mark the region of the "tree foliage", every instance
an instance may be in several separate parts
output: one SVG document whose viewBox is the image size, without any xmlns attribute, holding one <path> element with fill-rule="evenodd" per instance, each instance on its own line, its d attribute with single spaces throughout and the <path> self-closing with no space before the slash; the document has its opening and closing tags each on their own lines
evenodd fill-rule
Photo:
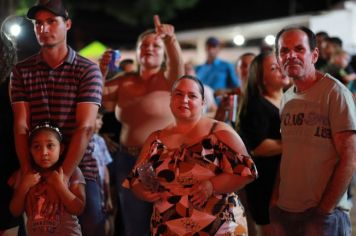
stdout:
<svg viewBox="0 0 356 236">
<path fill-rule="evenodd" d="M 158 13 L 163 21 L 167 21 L 174 18 L 176 15 L 178 10 L 188 9 L 193 7 L 197 4 L 199 0 L 64 0 L 70 12 L 75 12 L 75 10 L 80 10 L 101 11 L 115 17 L 121 22 L 134 26 L 144 26 L 151 24 L 153 15 Z M 34 4 L 37 0 L 19 0 L 17 14 L 25 14 L 28 8 Z"/>
</svg>

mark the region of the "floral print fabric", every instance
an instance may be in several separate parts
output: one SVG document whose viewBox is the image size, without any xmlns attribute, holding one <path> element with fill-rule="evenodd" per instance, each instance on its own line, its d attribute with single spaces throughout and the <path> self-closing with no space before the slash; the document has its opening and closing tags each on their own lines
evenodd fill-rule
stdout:
<svg viewBox="0 0 356 236">
<path fill-rule="evenodd" d="M 158 139 L 152 142 L 149 154 L 146 160 L 151 163 L 160 184 L 159 189 L 164 196 L 163 200 L 154 204 L 154 209 L 151 220 L 151 229 L 152 235 L 236 235 L 247 235 L 247 227 L 243 209 L 239 201 L 236 193 L 220 194 L 213 194 L 203 206 L 202 208 L 195 207 L 190 201 L 190 191 L 192 186 L 197 182 L 209 179 L 224 172 L 242 176 L 250 176 L 257 177 L 257 170 L 251 158 L 235 152 L 222 142 L 218 140 L 214 134 L 210 134 L 200 142 L 190 146 L 183 145 L 179 148 L 175 149 L 169 149 Z M 136 168 L 133 172 L 127 179 L 125 185 L 134 185 L 141 181 Z"/>
</svg>

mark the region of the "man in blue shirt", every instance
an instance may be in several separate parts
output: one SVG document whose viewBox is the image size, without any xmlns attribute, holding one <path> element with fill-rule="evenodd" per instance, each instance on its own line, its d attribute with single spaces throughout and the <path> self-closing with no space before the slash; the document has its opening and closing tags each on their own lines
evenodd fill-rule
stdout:
<svg viewBox="0 0 356 236">
<path fill-rule="evenodd" d="M 221 90 L 232 89 L 239 87 L 239 83 L 232 64 L 222 60 L 217 57 L 220 50 L 220 43 L 218 39 L 214 37 L 209 37 L 206 42 L 207 61 L 203 64 L 196 67 L 196 73 L 197 77 L 201 80 L 203 84 L 210 86 L 215 92 L 215 94 L 220 94 Z"/>
<path fill-rule="evenodd" d="M 348 85 L 348 89 L 349 88 L 355 98 L 356 98 L 356 80 L 351 81 Z"/>
</svg>

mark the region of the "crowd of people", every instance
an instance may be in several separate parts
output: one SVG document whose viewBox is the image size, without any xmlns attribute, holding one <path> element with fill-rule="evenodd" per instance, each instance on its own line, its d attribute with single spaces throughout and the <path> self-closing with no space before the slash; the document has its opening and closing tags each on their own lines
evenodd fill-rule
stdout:
<svg viewBox="0 0 356 236">
<path fill-rule="evenodd" d="M 341 39 L 322 32 L 315 33 L 303 26 L 284 27 L 277 35 L 274 49 L 264 49 L 258 54 L 249 52 L 238 57 L 234 65 L 218 57 L 222 44 L 217 37 L 209 37 L 206 42 L 207 58 L 205 64 L 197 65 L 183 61 L 182 50 L 176 38 L 173 25 L 162 23 L 156 14 L 153 18 L 153 27 L 139 35 L 136 47 L 136 60 L 126 58 L 120 59 L 120 69 L 112 73 L 111 63 L 115 50 L 107 49 L 97 64 L 81 56 L 67 44 L 67 33 L 72 24 L 69 14 L 61 0 L 39 1 L 27 11 L 27 16 L 33 23 L 40 52 L 18 63 L 16 49 L 10 39 L 2 32 L 0 40 L 0 77 L 2 109 L 0 124 L 1 139 L 0 146 L 4 156 L 1 160 L 0 235 L 82 235 L 86 236 L 205 235 L 278 236 L 351 235 L 350 212 L 350 186 L 356 167 L 356 76 L 350 54 L 343 48 Z"/>
</svg>

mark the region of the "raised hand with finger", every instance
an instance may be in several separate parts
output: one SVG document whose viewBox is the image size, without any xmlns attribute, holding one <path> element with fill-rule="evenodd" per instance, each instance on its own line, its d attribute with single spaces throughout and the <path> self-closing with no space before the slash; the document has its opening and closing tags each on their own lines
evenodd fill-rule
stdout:
<svg viewBox="0 0 356 236">
<path fill-rule="evenodd" d="M 169 24 L 162 24 L 158 15 L 154 15 L 153 19 L 154 21 L 155 30 L 157 34 L 157 36 L 162 38 L 163 39 L 170 38 L 174 36 L 174 26 Z"/>
</svg>

